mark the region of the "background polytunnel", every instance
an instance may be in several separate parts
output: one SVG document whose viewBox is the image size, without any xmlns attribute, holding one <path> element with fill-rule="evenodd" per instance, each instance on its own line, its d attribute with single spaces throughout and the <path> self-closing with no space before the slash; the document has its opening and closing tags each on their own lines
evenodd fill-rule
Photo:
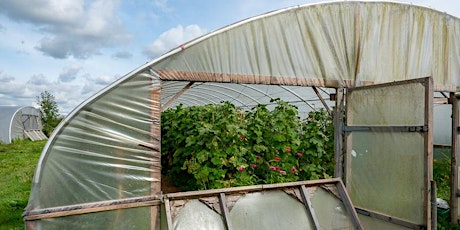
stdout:
<svg viewBox="0 0 460 230">
<path fill-rule="evenodd" d="M 37 140 L 43 140 L 47 138 L 42 130 L 42 125 L 40 115 L 40 111 L 34 107 L 28 106 L 0 106 L 0 143 L 10 144 L 13 140 L 17 139 L 19 140 L 28 138 L 34 141 Z"/>
<path fill-rule="evenodd" d="M 160 205 L 162 201 L 160 165 L 161 111 L 182 104 L 186 106 L 199 105 L 229 101 L 241 108 L 250 108 L 258 104 L 269 104 L 271 98 L 278 98 L 298 106 L 301 115 L 319 108 L 332 108 L 337 102 L 329 100 L 332 94 L 339 96 L 345 88 L 426 77 L 432 77 L 434 90 L 442 92 L 457 92 L 460 86 L 460 20 L 447 14 L 423 7 L 390 2 L 374 2 L 343 1 L 319 4 L 298 6 L 272 12 L 241 21 L 191 41 L 142 66 L 123 77 L 78 106 L 58 127 L 44 148 L 35 173 L 31 194 L 25 217 L 28 229 L 82 228 L 147 229 L 159 226 Z M 117 204 L 119 200 L 127 201 L 129 205 Z M 111 208 L 99 208 L 111 202 Z"/>
</svg>

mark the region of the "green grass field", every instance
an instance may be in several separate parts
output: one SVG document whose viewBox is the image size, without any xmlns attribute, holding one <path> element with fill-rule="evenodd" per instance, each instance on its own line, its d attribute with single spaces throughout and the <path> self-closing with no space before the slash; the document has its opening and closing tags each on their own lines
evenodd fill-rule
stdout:
<svg viewBox="0 0 460 230">
<path fill-rule="evenodd" d="M 5 145 L 0 144 L 0 229 L 24 229 L 24 223 L 22 219 L 22 213 L 28 202 L 33 175 L 41 152 L 46 142 L 47 141 L 39 141 L 35 142 L 27 141 L 17 141 L 11 144 Z"/>
</svg>

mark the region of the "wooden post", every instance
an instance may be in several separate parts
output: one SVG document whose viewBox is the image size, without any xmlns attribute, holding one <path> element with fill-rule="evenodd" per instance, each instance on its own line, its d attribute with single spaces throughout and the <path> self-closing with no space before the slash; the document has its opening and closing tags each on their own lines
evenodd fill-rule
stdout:
<svg viewBox="0 0 460 230">
<path fill-rule="evenodd" d="M 424 204 L 425 212 L 425 222 L 427 225 L 427 229 L 436 228 L 436 226 L 431 226 L 431 221 L 432 216 L 431 207 L 431 182 L 433 179 L 433 117 L 433 83 L 433 79 L 428 77 L 425 83 L 425 126 L 428 127 L 428 131 L 423 133 L 425 141 L 424 145 L 425 151 L 426 151 L 424 155 L 425 167 L 424 177 L 425 183 L 425 200 Z"/>
<path fill-rule="evenodd" d="M 150 193 L 152 196 L 161 194 L 161 167 L 157 166 L 159 165 L 161 166 L 161 93 L 161 80 L 153 76 L 152 81 L 152 88 L 150 97 L 151 103 L 151 116 L 150 137 L 151 135 L 150 141 L 153 146 L 158 146 L 158 149 L 152 149 L 154 157 L 152 159 L 152 163 L 150 177 L 153 179 L 151 183 Z M 151 229 L 153 230 L 160 229 L 160 206 L 151 206 Z"/>
<path fill-rule="evenodd" d="M 431 229 L 436 230 L 437 228 L 437 202 L 436 198 L 437 196 L 436 183 L 433 179 L 431 182 Z"/>
<path fill-rule="evenodd" d="M 344 88 L 340 88 L 336 90 L 336 105 L 334 109 L 333 115 L 334 135 L 334 153 L 335 157 L 334 170 L 334 177 L 343 179 L 343 117 L 344 95 Z"/>
<path fill-rule="evenodd" d="M 451 140 L 452 144 L 451 151 L 451 187 L 450 196 L 451 194 L 450 201 L 450 218 L 452 223 L 457 223 L 458 215 L 458 199 L 457 195 L 458 187 L 458 161 L 457 163 L 458 147 L 459 143 L 458 138 L 459 116 L 459 106 L 458 100 L 454 93 L 450 93 L 450 101 L 452 105 L 452 127 L 451 136 L 452 134 Z"/>
</svg>

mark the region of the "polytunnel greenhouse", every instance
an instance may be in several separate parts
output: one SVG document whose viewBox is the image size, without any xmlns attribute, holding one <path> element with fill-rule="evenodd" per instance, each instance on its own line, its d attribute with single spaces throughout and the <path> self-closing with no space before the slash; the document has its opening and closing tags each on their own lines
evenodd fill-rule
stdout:
<svg viewBox="0 0 460 230">
<path fill-rule="evenodd" d="M 42 130 L 42 125 L 40 115 L 40 111 L 34 107 L 28 106 L 0 106 L 0 143 L 4 143 L 8 144 L 15 140 L 29 139 L 33 141 L 40 140 L 44 140 L 47 138 Z"/>
<path fill-rule="evenodd" d="M 436 227 L 435 187 L 433 183 L 433 150 L 437 143 L 433 133 L 440 132 L 452 153 L 451 217 L 456 220 L 458 215 L 458 164 L 459 99 L 455 96 L 460 87 L 460 19 L 426 7 L 390 2 L 342 1 L 291 7 L 256 16 L 233 24 L 186 43 L 127 74 L 75 108 L 57 128 L 43 150 L 34 177 L 29 203 L 23 215 L 27 229 L 328 229 L 432 229 Z M 183 192 L 166 192 L 162 186 L 161 162 L 162 112 L 180 105 L 187 107 L 218 103 L 229 101 L 237 107 L 248 110 L 260 104 L 270 105 L 277 98 L 296 106 L 301 117 L 322 108 L 334 116 L 334 178 Z M 437 107 L 448 113 L 446 122 L 435 121 Z"/>
</svg>

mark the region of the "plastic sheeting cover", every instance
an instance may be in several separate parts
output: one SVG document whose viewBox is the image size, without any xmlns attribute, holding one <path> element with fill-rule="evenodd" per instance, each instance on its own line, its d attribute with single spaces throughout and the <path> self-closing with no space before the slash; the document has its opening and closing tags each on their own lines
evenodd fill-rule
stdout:
<svg viewBox="0 0 460 230">
<path fill-rule="evenodd" d="M 423 126 L 425 117 L 425 108 L 424 104 L 425 100 L 424 94 L 425 90 L 425 85 L 418 83 L 411 83 L 413 84 L 396 85 L 392 85 L 390 89 L 386 87 L 372 88 L 368 90 L 362 89 L 355 91 L 348 95 L 347 100 L 351 102 L 347 104 L 347 121 L 348 125 L 363 126 Z M 403 116 L 400 114 L 410 114 L 410 116 Z"/>
<path fill-rule="evenodd" d="M 266 85 L 244 84 L 201 82 L 196 82 L 183 92 L 177 97 L 177 92 L 187 86 L 188 82 L 176 81 L 164 81 L 162 88 L 162 99 L 163 110 L 182 104 L 185 106 L 191 106 L 220 103 L 224 101 L 229 101 L 237 107 L 248 110 L 260 104 L 268 105 L 269 110 L 272 106 L 270 100 L 278 98 L 297 107 L 300 117 L 306 117 L 308 112 L 325 107 L 323 105 L 311 87 L 290 86 L 280 86 Z M 320 88 L 318 91 L 322 97 L 326 100 L 329 108 L 332 108 L 335 102 L 327 100 L 330 94 L 336 91 L 332 89 L 326 89 Z M 170 102 L 175 96 L 175 100 Z"/>
<path fill-rule="evenodd" d="M 222 217 L 218 214 L 203 204 L 198 200 L 190 200 L 188 203 L 174 220 L 173 223 L 173 230 L 201 230 L 205 229 L 214 230 L 226 230 Z"/>
<path fill-rule="evenodd" d="M 311 191 L 311 202 L 321 227 L 321 229 L 327 230 L 344 229 L 353 229 L 353 224 L 350 216 L 347 212 L 344 206 L 342 201 L 330 192 L 320 187 L 308 188 L 309 191 Z"/>
<path fill-rule="evenodd" d="M 432 76 L 434 80 L 434 88 L 440 91 L 458 91 L 460 84 L 460 41 L 460 20 L 446 13 L 414 5 L 389 2 L 375 2 L 341 1 L 288 8 L 245 20 L 221 29 L 185 44 L 147 65 L 159 73 L 162 79 L 175 80 L 228 82 L 312 86 L 341 87 L 358 86 Z"/>
<path fill-rule="evenodd" d="M 154 79 L 149 74 L 139 74 L 129 80 L 121 83 L 106 94 L 99 95 L 98 100 L 85 105 L 72 115 L 70 120 L 63 122 L 45 148 L 41 156 L 33 181 L 32 190 L 27 210 L 38 209 L 91 202 L 151 195 L 151 189 L 152 183 L 159 183 L 159 176 L 155 177 L 155 173 L 159 174 L 159 152 L 151 151 L 159 146 L 152 146 L 152 138 L 151 127 L 154 122 L 151 116 L 152 104 L 151 95 Z"/>
<path fill-rule="evenodd" d="M 150 225 L 150 207 L 143 207 L 139 208 L 124 209 L 109 211 L 78 215 L 55 218 L 43 219 L 31 223 L 36 224 L 33 229 L 62 230 L 99 229 L 126 230 L 126 229 L 145 230 L 151 230 Z"/>
<path fill-rule="evenodd" d="M 412 228 L 407 228 L 403 226 L 398 225 L 388 222 L 362 215 L 358 215 L 360 219 L 363 229 L 382 230 L 407 230 Z"/>
<path fill-rule="evenodd" d="M 353 140 L 351 156 L 351 168 L 347 188 L 354 205 L 360 207 L 409 221 L 419 224 L 424 224 L 424 192 L 425 186 L 424 181 L 424 137 L 417 133 L 388 133 L 356 132 L 349 137 Z"/>
<path fill-rule="evenodd" d="M 248 194 L 239 200 L 235 205 L 230 212 L 230 217 L 234 229 L 261 230 L 272 230 L 286 229 L 299 230 L 312 229 L 308 214 L 304 205 L 282 191 L 272 191 L 274 192 L 254 193 Z"/>
<path fill-rule="evenodd" d="M 36 130 L 41 132 L 42 127 L 40 117 L 40 113 L 36 108 L 28 106 L 24 107 L 18 106 L 0 106 L 0 143 L 11 143 L 12 140 L 17 139 L 21 139 L 25 138 L 25 130 Z M 47 138 L 39 138 L 40 140 Z"/>
<path fill-rule="evenodd" d="M 356 131 L 348 135 L 347 159 L 349 164 L 347 174 L 347 189 L 355 206 L 405 220 L 420 225 L 425 225 L 426 195 L 427 195 L 426 180 L 425 138 L 424 133 L 391 131 L 392 126 L 427 126 L 425 104 L 426 86 L 428 78 L 419 82 L 415 81 L 353 89 L 347 93 L 347 126 L 384 126 L 391 128 L 387 131 Z"/>
<path fill-rule="evenodd" d="M 228 219 L 233 229 L 255 230 L 302 229 L 315 229 L 309 212 L 307 212 L 306 204 L 300 201 L 301 197 L 299 188 L 284 190 L 274 190 L 259 192 L 237 193 L 226 196 L 225 205 L 229 211 Z M 226 229 L 221 208 L 221 201 L 216 197 L 207 197 L 209 198 L 177 200 L 172 202 L 171 207 L 171 214 L 173 229 Z M 319 186 L 306 187 L 306 193 L 307 199 L 312 203 L 311 210 L 317 218 L 320 229 L 328 230 L 343 229 L 353 229 L 352 216 L 349 214 L 342 201 L 335 185 L 323 185 Z M 163 225 L 161 229 L 167 229 Z"/>
</svg>

